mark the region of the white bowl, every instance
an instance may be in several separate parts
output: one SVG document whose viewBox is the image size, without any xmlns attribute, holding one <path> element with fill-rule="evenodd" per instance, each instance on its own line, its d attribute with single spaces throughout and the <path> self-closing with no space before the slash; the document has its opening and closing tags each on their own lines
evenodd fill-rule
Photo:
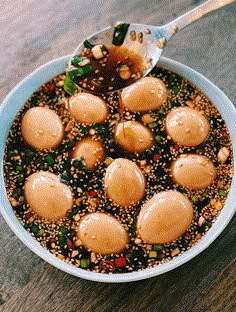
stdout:
<svg viewBox="0 0 236 312">
<path fill-rule="evenodd" d="M 24 228 L 17 219 L 8 200 L 5 187 L 3 173 L 3 166 L 4 148 L 8 133 L 14 119 L 17 113 L 34 91 L 44 83 L 61 73 L 65 71 L 65 65 L 70 56 L 65 56 L 47 63 L 36 70 L 16 86 L 8 95 L 0 107 L 0 118 L 1 122 L 0 141 L 0 210 L 7 223 L 13 231 L 24 243 L 29 248 L 47 262 L 60 269 L 75 276 L 94 281 L 105 282 L 127 282 L 140 280 L 156 276 L 171 270 L 185 263 L 197 255 L 211 244 L 223 230 L 229 222 L 233 215 L 236 209 L 236 173 L 234 176 L 229 194 L 224 206 L 219 216 L 210 229 L 198 243 L 187 251 L 167 263 L 152 268 L 137 272 L 113 274 L 104 274 L 91 272 L 75 267 L 60 260 L 54 256 L 40 245 Z M 161 58 L 158 64 L 165 68 L 173 71 L 189 80 L 203 91 L 214 104 L 217 108 L 226 122 L 233 144 L 234 166 L 234 174 L 236 171 L 236 130 L 235 126 L 236 114 L 236 109 L 224 93 L 206 78 L 194 70 L 184 65 L 166 58 Z"/>
</svg>

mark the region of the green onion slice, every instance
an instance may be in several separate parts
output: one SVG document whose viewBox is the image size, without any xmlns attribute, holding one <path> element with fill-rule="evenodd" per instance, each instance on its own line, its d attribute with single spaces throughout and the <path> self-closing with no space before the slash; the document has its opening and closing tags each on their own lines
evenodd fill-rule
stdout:
<svg viewBox="0 0 236 312">
<path fill-rule="evenodd" d="M 131 24 L 126 23 L 122 23 L 117 25 L 114 30 L 112 44 L 118 46 L 122 45 L 125 39 L 128 29 L 130 25 Z"/>
</svg>

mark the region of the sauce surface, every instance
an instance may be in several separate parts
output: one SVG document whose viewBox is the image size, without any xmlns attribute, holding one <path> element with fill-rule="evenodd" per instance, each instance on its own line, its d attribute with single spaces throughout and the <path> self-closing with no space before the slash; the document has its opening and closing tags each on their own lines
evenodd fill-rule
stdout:
<svg viewBox="0 0 236 312">
<path fill-rule="evenodd" d="M 157 67 L 152 71 L 151 76 L 159 79 L 167 90 L 164 103 L 146 110 L 131 110 L 125 106 L 119 105 L 119 96 L 117 92 L 100 96 L 108 109 L 109 114 L 104 121 L 97 123 L 80 122 L 73 116 L 68 108 L 68 96 L 62 87 L 66 74 L 59 75 L 39 88 L 26 103 L 17 116 L 11 127 L 6 145 L 4 163 L 4 176 L 8 198 L 19 221 L 40 244 L 61 260 L 68 262 L 76 267 L 99 273 L 126 273 L 160 265 L 183 253 L 197 243 L 205 234 L 216 220 L 225 202 L 231 185 L 233 162 L 231 141 L 226 125 L 219 112 L 204 94 L 187 80 L 170 71 Z M 164 191 L 175 191 L 183 194 L 193 207 L 193 219 L 188 229 L 184 226 L 183 231 L 176 231 L 168 243 L 147 240 L 146 236 L 139 237 L 137 221 L 142 209 L 155 195 Z M 73 205 L 62 219 L 47 222 L 29 207 L 24 191 L 25 181 L 34 174 L 41 171 L 55 174 L 59 182 L 67 187 L 73 195 Z M 63 139 L 59 145 L 47 150 L 35 149 L 24 140 L 21 131 L 21 124 L 24 114 L 33 107 L 47 107 L 55 112 L 63 125 L 64 132 Z M 179 107 L 190 107 L 198 111 L 204 111 L 210 126 L 210 132 L 204 141 L 196 146 L 179 146 L 166 132 L 166 119 L 169 112 Z M 91 232 L 92 242 L 88 244 L 78 234 L 79 224 L 83 224 L 92 213 L 99 213 L 104 216 L 103 225 L 106 229 L 109 215 L 119 223 L 117 230 L 128 234 L 128 245 L 124 247 L 127 238 L 122 240 L 121 247 L 113 250 L 120 252 L 108 255 L 106 250 L 94 247 L 96 235 Z M 171 165 L 183 154 L 192 154 L 207 157 L 213 163 L 216 173 L 210 183 L 200 189 L 187 187 L 171 173 Z M 115 141 L 115 128 L 122 122 L 126 123 L 132 121 L 140 123 L 151 133 L 152 143 L 150 147 L 138 153 Z M 87 153 L 83 151 L 77 155 L 74 155 L 78 142 L 83 142 L 91 137 L 90 147 L 96 142 L 101 142 L 105 150 L 97 149 L 103 153 L 91 155 L 95 157 L 90 168 L 86 165 Z M 129 197 L 127 189 L 131 188 L 134 194 L 143 195 L 129 202 L 119 203 L 114 197 L 113 187 L 125 190 Z M 126 165 L 118 164 L 116 173 L 124 168 L 126 180 L 122 179 L 122 175 L 114 174 L 105 189 L 105 177 L 119 160 L 124 158 L 126 163 L 132 163 L 131 167 Z M 193 159 L 195 165 L 200 164 L 201 158 Z M 139 174 L 135 176 L 136 185 L 132 181 L 135 172 Z M 154 209 L 154 216 L 160 210 Z M 162 216 L 166 218 L 166 211 Z"/>
<path fill-rule="evenodd" d="M 107 49 L 107 55 L 100 59 L 96 59 L 91 52 L 91 50 L 86 50 L 85 55 L 88 59 L 92 67 L 92 71 L 86 78 L 77 80 L 77 84 L 84 89 L 94 93 L 103 93 L 110 92 L 114 90 L 118 90 L 123 88 L 131 84 L 141 77 L 144 71 L 144 62 L 142 57 L 131 50 L 127 50 L 124 46 L 115 46 L 113 45 Z"/>
</svg>

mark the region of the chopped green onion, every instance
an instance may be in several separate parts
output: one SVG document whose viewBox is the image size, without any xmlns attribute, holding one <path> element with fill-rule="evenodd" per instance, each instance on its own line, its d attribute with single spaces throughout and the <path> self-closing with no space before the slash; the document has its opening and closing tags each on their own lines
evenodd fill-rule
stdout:
<svg viewBox="0 0 236 312">
<path fill-rule="evenodd" d="M 163 246 L 159 244 L 154 244 L 153 247 L 154 252 L 155 251 L 159 251 L 163 249 Z"/>
<path fill-rule="evenodd" d="M 68 185 L 70 184 L 70 180 L 68 176 L 64 174 L 60 174 L 60 182 Z"/>
<path fill-rule="evenodd" d="M 68 214 L 68 218 L 72 219 L 72 217 L 78 213 L 79 209 L 79 207 L 74 207 L 76 208 L 73 208 L 71 212 Z"/>
<path fill-rule="evenodd" d="M 78 66 L 81 61 L 81 58 L 77 55 L 73 57 L 71 61 L 71 64 L 75 66 Z"/>
<path fill-rule="evenodd" d="M 160 114 L 164 114 L 164 109 L 162 107 L 159 111 L 158 109 L 158 113 Z"/>
<path fill-rule="evenodd" d="M 30 158 L 32 158 L 34 156 L 35 152 L 31 150 L 27 149 L 25 152 L 25 155 Z"/>
<path fill-rule="evenodd" d="M 91 64 L 87 64 L 87 65 L 78 68 L 79 74 L 80 75 L 83 77 L 85 77 L 89 75 L 92 71 L 93 69 Z"/>
<path fill-rule="evenodd" d="M 87 64 L 87 65 L 82 67 L 78 67 L 74 68 L 67 72 L 66 77 L 64 81 L 64 90 L 68 93 L 72 95 L 74 93 L 77 88 L 77 86 L 75 82 L 74 81 L 75 79 L 84 78 L 89 75 L 92 71 L 92 69 L 93 69 L 91 64 Z"/>
<path fill-rule="evenodd" d="M 17 199 L 21 196 L 22 192 L 22 188 L 17 188 L 13 191 L 12 196 L 14 199 Z"/>
<path fill-rule="evenodd" d="M 31 231 L 36 235 L 38 234 L 40 230 L 38 225 L 34 225 L 31 227 Z"/>
<path fill-rule="evenodd" d="M 61 233 L 65 235 L 66 234 L 68 233 L 68 229 L 64 227 L 61 227 L 60 230 Z"/>
<path fill-rule="evenodd" d="M 76 235 L 76 231 L 72 229 L 71 231 L 70 229 L 70 233 L 69 233 L 71 237 L 75 237 Z"/>
<path fill-rule="evenodd" d="M 221 189 L 219 189 L 218 192 L 219 195 L 225 197 L 227 196 L 225 191 Z"/>
<path fill-rule="evenodd" d="M 207 221 L 205 221 L 204 224 L 206 226 L 211 227 L 211 223 Z"/>
<path fill-rule="evenodd" d="M 58 239 L 60 247 L 60 248 L 64 249 L 64 247 L 66 244 L 66 239 L 64 235 L 58 235 Z"/>
<path fill-rule="evenodd" d="M 149 258 L 157 258 L 157 252 L 155 251 L 150 251 L 149 254 Z"/>
<path fill-rule="evenodd" d="M 138 265 L 136 265 L 137 270 L 138 269 L 142 269 L 146 267 L 145 266 L 140 264 Z"/>
<path fill-rule="evenodd" d="M 151 130 L 152 129 L 158 126 L 159 125 L 155 122 L 151 122 L 153 123 L 149 123 L 148 126 Z"/>
<path fill-rule="evenodd" d="M 48 165 L 52 166 L 55 162 L 55 161 L 51 154 L 49 154 L 45 157 L 45 161 L 49 164 Z"/>
<path fill-rule="evenodd" d="M 160 135 L 156 135 L 155 138 L 156 142 L 159 143 L 161 142 L 161 136 Z"/>
<path fill-rule="evenodd" d="M 118 46 L 122 45 L 125 39 L 125 37 L 127 33 L 128 29 L 130 25 L 131 24 L 126 23 L 122 23 L 117 25 L 114 30 L 112 44 Z"/>
<path fill-rule="evenodd" d="M 193 203 L 197 203 L 198 201 L 198 197 L 196 196 L 192 196 L 191 199 Z"/>
<path fill-rule="evenodd" d="M 14 155 L 16 154 L 13 150 L 9 150 L 7 153 L 7 157 L 10 158 Z"/>
<path fill-rule="evenodd" d="M 74 68 L 70 70 L 67 72 L 67 74 L 70 78 L 71 80 L 75 80 L 75 78 L 76 78 L 80 75 L 81 77 L 80 69 L 82 68 Z"/>
<path fill-rule="evenodd" d="M 81 259 L 80 262 L 82 268 L 87 268 L 87 259 Z"/>
<path fill-rule="evenodd" d="M 23 171 L 23 167 L 21 165 L 17 165 L 16 168 L 17 173 L 18 172 L 22 172 Z"/>
<path fill-rule="evenodd" d="M 179 88 L 178 87 L 174 85 L 172 88 L 172 89 L 176 95 L 179 91 Z"/>
<path fill-rule="evenodd" d="M 19 176 L 18 178 L 17 176 L 17 182 L 21 183 L 22 182 L 24 181 L 24 177 L 23 176 Z"/>
<path fill-rule="evenodd" d="M 178 189 L 178 191 L 184 194 L 187 194 L 188 193 L 187 190 L 183 189 Z"/>
<path fill-rule="evenodd" d="M 25 223 L 24 226 L 25 229 L 28 229 L 30 227 L 28 223 Z"/>
<path fill-rule="evenodd" d="M 88 40 L 85 40 L 83 43 L 86 49 L 87 48 L 91 49 L 95 46 L 88 41 Z"/>
<path fill-rule="evenodd" d="M 38 233 L 39 236 L 43 236 L 45 232 L 45 230 L 44 229 L 40 229 Z"/>
<path fill-rule="evenodd" d="M 64 89 L 68 94 L 72 95 L 75 91 L 77 88 L 76 84 L 74 83 L 70 77 L 71 76 L 67 73 L 66 77 L 64 81 Z"/>
</svg>

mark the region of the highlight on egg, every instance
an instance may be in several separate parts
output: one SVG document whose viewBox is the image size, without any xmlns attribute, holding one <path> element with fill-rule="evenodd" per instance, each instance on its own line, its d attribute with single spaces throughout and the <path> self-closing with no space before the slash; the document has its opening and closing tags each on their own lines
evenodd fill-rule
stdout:
<svg viewBox="0 0 236 312">
<path fill-rule="evenodd" d="M 72 116 L 79 122 L 85 124 L 101 123 L 105 121 L 109 113 L 107 105 L 103 99 L 95 95 L 89 93 L 81 92 L 70 97 L 69 100 L 69 110 Z"/>
<path fill-rule="evenodd" d="M 117 144 L 119 145 L 125 150 L 132 153 L 142 153 L 146 151 L 148 149 L 152 148 L 154 144 L 154 136 L 152 132 L 145 126 L 141 123 L 137 121 L 124 121 L 126 122 L 121 122 L 116 125 L 114 131 L 114 138 Z"/>
<path fill-rule="evenodd" d="M 136 163 L 124 158 L 118 158 L 111 163 L 106 170 L 104 181 L 104 185 L 105 191 L 108 197 L 116 204 L 122 207 L 133 205 L 137 203 L 144 197 L 145 193 L 145 178 L 141 170 Z"/>
<path fill-rule="evenodd" d="M 24 186 L 24 192 L 25 198 L 31 209 L 39 216 L 49 220 L 58 220 L 65 217 L 67 212 L 71 210 L 73 205 L 73 195 L 70 187 L 60 182 L 60 179 L 58 175 L 45 171 L 40 171 L 30 175 L 26 180 Z"/>
<path fill-rule="evenodd" d="M 22 119 L 21 125 L 21 129 L 22 135 L 26 143 L 35 149 L 39 150 L 42 149 L 49 149 L 57 147 L 61 143 L 64 134 L 64 130 L 62 122 L 56 112 L 48 108 L 44 107 L 33 107 L 28 110 L 24 115 Z"/>
<path fill-rule="evenodd" d="M 106 213 L 98 212 L 90 213 L 84 216 L 81 220 L 78 226 L 77 231 L 77 236 L 81 241 L 84 247 L 96 253 L 105 255 L 112 254 L 121 253 L 126 247 L 129 241 L 128 236 L 128 232 L 118 220 L 114 217 Z"/>
<path fill-rule="evenodd" d="M 156 194 L 143 205 L 138 216 L 136 228 L 138 236 L 145 242 L 149 244 L 158 244 L 167 243 L 171 242 L 181 236 L 190 226 L 193 219 L 193 209 L 191 201 L 187 197 L 181 193 L 173 190 L 165 191 Z"/>
<path fill-rule="evenodd" d="M 174 182 L 181 186 L 185 187 L 192 190 L 198 190 L 203 189 L 211 185 L 216 177 L 216 171 L 214 165 L 211 160 L 207 157 L 202 155 L 194 154 L 181 154 L 176 160 L 172 162 L 170 169 L 170 173 Z"/>
<path fill-rule="evenodd" d="M 152 110 L 159 109 L 165 102 L 167 98 L 167 89 L 163 81 L 158 78 L 150 77 L 144 77 L 135 83 L 129 86 L 122 90 L 121 96 L 124 107 L 133 112 L 144 112 Z"/>
<path fill-rule="evenodd" d="M 105 151 L 103 143 L 99 140 L 92 137 L 85 137 L 78 142 L 73 149 L 72 154 L 72 158 L 75 159 L 82 159 L 84 162 L 87 169 L 92 170 L 93 170 L 103 162 L 105 155 Z"/>
<path fill-rule="evenodd" d="M 187 107 L 179 107 L 174 109 L 169 112 L 166 118 L 166 131 L 173 141 L 182 146 L 196 146 L 204 142 L 209 134 L 210 128 L 210 124 L 206 117 L 201 113 L 193 108 Z"/>
</svg>

